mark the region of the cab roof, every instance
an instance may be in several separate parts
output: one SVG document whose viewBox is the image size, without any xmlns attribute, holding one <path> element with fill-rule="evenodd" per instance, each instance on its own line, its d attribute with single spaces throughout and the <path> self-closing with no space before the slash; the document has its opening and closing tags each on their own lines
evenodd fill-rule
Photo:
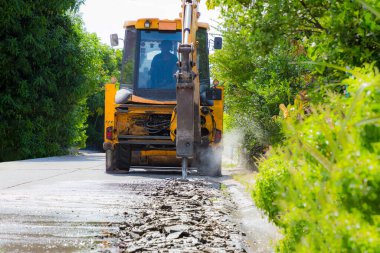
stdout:
<svg viewBox="0 0 380 253">
<path fill-rule="evenodd" d="M 161 20 L 157 18 L 142 18 L 144 19 L 139 19 L 135 21 L 125 21 L 124 24 L 124 28 L 133 27 L 137 29 L 150 29 L 157 30 L 155 29 L 162 30 L 181 30 L 182 28 L 182 24 L 181 19 L 170 20 L 164 19 L 166 20 Z M 203 28 L 209 30 L 209 26 L 207 23 L 199 22 L 198 23 L 198 27 Z M 150 23 L 149 28 L 144 25 L 148 22 Z"/>
</svg>

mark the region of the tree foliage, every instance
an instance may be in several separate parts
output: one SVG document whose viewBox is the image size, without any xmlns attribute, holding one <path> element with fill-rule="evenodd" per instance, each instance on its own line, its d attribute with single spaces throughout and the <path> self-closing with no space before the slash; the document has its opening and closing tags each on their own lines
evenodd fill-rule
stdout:
<svg viewBox="0 0 380 253">
<path fill-rule="evenodd" d="M 269 218 L 282 228 L 285 236 L 276 249 L 280 252 L 377 252 L 380 247 L 379 219 L 380 207 L 380 179 L 378 175 L 380 170 L 380 76 L 377 69 L 373 69 L 373 65 L 369 65 L 364 68 L 351 71 L 352 77 L 343 81 L 352 96 L 345 97 L 338 93 L 327 94 L 331 103 L 315 104 L 310 106 L 311 114 L 306 115 L 304 109 L 298 105 L 288 105 L 289 118 L 281 120 L 285 131 L 286 140 L 283 145 L 274 149 L 268 158 L 260 163 L 257 181 L 253 194 L 256 204 L 268 214 Z"/>
<path fill-rule="evenodd" d="M 378 20 L 366 7 L 373 3 L 374 8 L 380 7 L 378 1 L 368 1 L 366 5 L 359 1 L 341 0 L 337 1 L 325 0 L 314 1 L 308 0 L 294 0 L 290 1 L 278 0 L 269 1 L 223 0 L 208 0 L 209 7 L 220 6 L 223 19 L 220 28 L 226 43 L 222 51 L 216 52 L 212 59 L 214 64 L 214 75 L 225 82 L 227 110 L 230 115 L 237 119 L 236 127 L 244 126 L 248 149 L 255 150 L 259 147 L 263 147 L 281 142 L 281 131 L 271 118 L 279 112 L 278 106 L 282 103 L 289 104 L 298 92 L 307 90 L 309 94 L 319 91 L 324 83 L 335 83 L 345 77 L 347 73 L 328 68 L 324 65 L 316 65 L 296 64 L 303 61 L 327 62 L 340 66 L 350 67 L 359 66 L 366 62 L 376 62 L 380 57 L 379 43 L 380 35 Z M 309 98 L 315 100 L 324 98 L 315 94 Z M 256 151 L 250 153 L 257 156 L 261 153 Z M 380 66 L 377 61 L 376 66 Z"/>
<path fill-rule="evenodd" d="M 69 147 L 78 146 L 83 146 L 85 141 L 85 124 L 88 111 L 86 107 L 86 98 L 100 81 L 97 71 L 101 68 L 97 50 L 93 38 L 84 32 L 81 21 L 75 14 L 81 1 L 72 0 L 48 1 L 30 1 L 11 0 L 0 2 L 0 73 L 1 77 L 0 90 L 0 137 L 2 141 L 0 145 L 0 161 L 55 155 L 65 153 Z"/>
<path fill-rule="evenodd" d="M 379 74 L 380 2 L 373 0 L 364 1 L 334 0 L 247 1 L 243 0 L 209 0 L 210 7 L 221 5 L 224 20 L 222 32 L 227 46 L 215 55 L 215 73 L 221 80 L 225 80 L 227 109 L 229 113 L 229 121 L 245 131 L 246 142 L 253 147 L 259 143 L 276 144 L 259 163 L 259 171 L 252 194 L 256 203 L 281 230 L 284 236 L 277 246 L 277 252 L 379 252 L 380 244 L 379 230 L 380 166 L 380 83 Z M 263 140 L 256 135 L 266 128 L 256 122 L 271 120 L 276 124 Z M 277 109 L 280 102 L 282 110 Z M 278 142 L 278 133 L 282 138 Z"/>
<path fill-rule="evenodd" d="M 104 84 L 109 83 L 112 77 L 116 77 L 120 76 L 121 63 L 122 57 L 122 50 L 114 50 L 108 46 L 100 43 L 94 34 L 93 36 L 96 42 L 97 52 L 99 52 L 102 63 L 98 72 L 101 77 L 97 84 L 96 88 L 94 89 L 93 93 L 87 100 L 87 104 L 89 111 L 87 122 L 87 127 L 86 132 L 87 138 L 86 143 L 86 147 L 92 149 L 99 150 L 99 151 L 103 150 L 104 132 L 104 99 L 105 95 L 104 91 Z"/>
</svg>

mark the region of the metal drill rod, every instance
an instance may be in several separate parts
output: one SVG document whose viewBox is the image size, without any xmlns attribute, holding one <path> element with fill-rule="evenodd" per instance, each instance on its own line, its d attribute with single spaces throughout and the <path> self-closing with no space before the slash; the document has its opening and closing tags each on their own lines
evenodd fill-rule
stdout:
<svg viewBox="0 0 380 253">
<path fill-rule="evenodd" d="M 182 159 L 182 179 L 185 180 L 186 180 L 187 176 L 187 170 L 188 162 L 186 157 L 185 157 L 183 158 Z"/>
<path fill-rule="evenodd" d="M 189 36 L 191 31 L 192 15 L 192 7 L 193 9 L 192 3 L 186 3 L 185 6 L 185 14 L 183 22 L 183 30 L 184 34 L 183 35 L 183 39 L 182 43 L 185 44 L 190 44 L 189 41 Z"/>
<path fill-rule="evenodd" d="M 194 119 L 194 112 L 190 109 L 194 108 L 192 104 L 193 102 L 193 92 L 194 88 L 192 67 L 191 64 L 190 55 L 192 52 L 192 43 L 190 43 L 190 36 L 194 21 L 193 18 L 193 10 L 195 6 L 195 0 L 183 0 L 182 41 L 181 45 L 179 46 L 180 60 L 180 68 L 177 74 L 177 98 L 179 102 L 177 103 L 177 134 L 176 138 L 177 156 L 182 157 L 182 179 L 186 180 L 187 176 L 188 158 L 193 156 L 194 131 L 193 126 L 193 122 L 189 122 L 190 119 Z"/>
</svg>

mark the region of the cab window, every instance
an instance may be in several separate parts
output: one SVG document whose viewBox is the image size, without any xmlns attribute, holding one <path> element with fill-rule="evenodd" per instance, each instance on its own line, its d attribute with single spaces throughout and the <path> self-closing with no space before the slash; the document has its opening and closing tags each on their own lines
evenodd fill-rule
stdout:
<svg viewBox="0 0 380 253">
<path fill-rule="evenodd" d="M 172 32 L 162 31 L 141 31 L 141 34 L 139 46 L 139 54 L 137 84 L 137 89 L 149 89 L 170 90 L 175 89 L 176 84 L 176 80 L 174 76 L 178 68 L 177 67 L 178 56 L 177 51 L 178 45 L 181 40 L 181 32 L 179 31 Z"/>
</svg>

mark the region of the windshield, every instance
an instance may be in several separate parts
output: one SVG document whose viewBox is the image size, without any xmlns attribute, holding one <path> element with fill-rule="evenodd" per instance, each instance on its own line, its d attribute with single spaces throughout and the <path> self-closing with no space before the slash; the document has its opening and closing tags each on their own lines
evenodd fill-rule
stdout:
<svg viewBox="0 0 380 253">
<path fill-rule="evenodd" d="M 174 76 L 177 70 L 177 65 L 178 57 L 177 52 L 178 44 L 181 40 L 181 32 L 179 31 L 170 32 L 166 31 L 141 31 L 138 71 L 137 84 L 138 88 L 143 89 L 151 89 L 170 90 L 175 89 L 176 84 L 176 80 Z"/>
<path fill-rule="evenodd" d="M 136 30 L 134 27 L 126 30 L 124 45 L 124 51 L 121 74 L 120 87 L 127 87 L 133 89 L 133 94 L 141 97 L 165 101 L 176 99 L 176 79 L 173 77 L 177 70 L 177 65 L 178 57 L 177 53 L 178 45 L 181 40 L 181 31 Z M 200 28 L 197 32 L 197 40 L 199 43 L 197 50 L 198 55 L 197 60 L 198 73 L 200 84 L 200 92 L 205 91 L 210 85 L 210 80 L 208 54 L 208 43 L 207 30 Z"/>
</svg>

